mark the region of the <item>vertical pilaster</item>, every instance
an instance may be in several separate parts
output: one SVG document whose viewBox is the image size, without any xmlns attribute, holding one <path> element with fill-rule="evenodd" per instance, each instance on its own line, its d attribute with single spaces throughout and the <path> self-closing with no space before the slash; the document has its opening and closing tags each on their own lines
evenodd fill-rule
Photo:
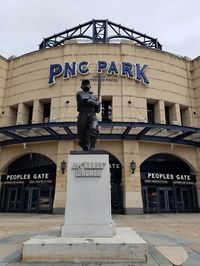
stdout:
<svg viewBox="0 0 200 266">
<path fill-rule="evenodd" d="M 4 126 L 12 126 L 16 125 L 17 117 L 17 109 L 15 109 L 11 107 L 6 107 L 4 113 L 5 111 L 4 116 Z"/>
<path fill-rule="evenodd" d="M 51 101 L 51 109 L 50 116 L 50 120 L 54 122 L 59 122 L 60 120 L 60 98 L 52 98 Z"/>
<path fill-rule="evenodd" d="M 22 124 L 20 123 L 27 124 L 28 120 L 28 116 L 29 110 L 28 106 L 23 103 L 21 103 L 18 105 L 17 120 L 17 124 Z"/>
<path fill-rule="evenodd" d="M 39 101 L 40 100 L 35 100 L 33 106 L 33 110 L 32 123 L 39 123 L 43 122 L 44 108 L 44 104 Z"/>
<path fill-rule="evenodd" d="M 147 106 L 146 99 L 133 97 L 129 96 L 131 97 L 123 97 L 123 107 L 124 121 L 137 122 L 143 122 L 147 121 Z"/>
<path fill-rule="evenodd" d="M 139 149 L 139 143 L 137 142 L 124 140 L 123 142 L 124 156 L 124 178 L 123 182 L 124 188 L 124 205 L 126 214 L 131 213 L 143 213 L 143 207 L 141 191 L 141 185 L 140 170 Z M 134 161 L 136 164 L 136 168 L 133 174 L 130 167 L 130 161 Z"/>
<path fill-rule="evenodd" d="M 174 124 L 181 125 L 181 116 L 180 109 L 180 105 L 176 103 L 177 104 L 173 104 L 170 109 L 170 124 Z"/>
<path fill-rule="evenodd" d="M 123 121 L 122 114 L 122 103 L 121 96 L 113 96 L 112 101 L 113 106 L 112 111 L 112 120 L 115 121 Z"/>
<path fill-rule="evenodd" d="M 66 199 L 67 179 L 67 167 L 63 174 L 61 170 L 61 163 L 64 159 L 65 160 L 67 164 L 67 162 L 70 151 L 74 150 L 74 142 L 72 141 L 61 141 L 58 143 L 57 160 L 56 180 L 55 193 L 55 195 L 53 208 L 53 212 L 56 213 L 64 213 L 65 203 Z"/>
<path fill-rule="evenodd" d="M 155 123 L 159 123 L 164 124 L 166 123 L 165 112 L 165 108 L 164 101 L 160 100 L 155 104 Z"/>
<path fill-rule="evenodd" d="M 188 108 L 186 108 L 182 110 L 181 109 L 182 117 L 182 125 L 185 126 L 194 127 L 192 126 L 196 127 L 198 125 L 193 125 L 193 118 L 192 120 L 193 115 L 192 110 L 189 106 Z"/>
</svg>

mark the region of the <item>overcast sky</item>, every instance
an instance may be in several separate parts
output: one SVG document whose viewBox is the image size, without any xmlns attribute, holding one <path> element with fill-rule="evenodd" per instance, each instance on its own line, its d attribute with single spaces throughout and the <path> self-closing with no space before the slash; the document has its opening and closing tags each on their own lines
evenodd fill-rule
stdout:
<svg viewBox="0 0 200 266">
<path fill-rule="evenodd" d="M 193 58 L 200 56 L 200 0 L 119 0 L 26 0 L 0 0 L 0 54 L 6 58 L 14 55 L 18 56 L 38 49 L 38 44 L 46 37 L 85 22 L 95 19 L 107 19 L 127 27 L 159 39 L 158 40 L 163 46 L 163 50 L 176 54 Z"/>
</svg>

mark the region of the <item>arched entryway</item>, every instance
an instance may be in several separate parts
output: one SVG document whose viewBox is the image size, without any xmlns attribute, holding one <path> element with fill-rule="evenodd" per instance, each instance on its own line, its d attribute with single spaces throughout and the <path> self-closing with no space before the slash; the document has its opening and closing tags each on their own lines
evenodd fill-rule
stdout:
<svg viewBox="0 0 200 266">
<path fill-rule="evenodd" d="M 150 157 L 141 164 L 140 168 L 141 174 L 142 192 L 144 213 L 158 213 L 181 212 L 194 212 L 198 211 L 198 205 L 196 189 L 196 177 L 192 173 L 191 168 L 183 161 L 177 157 L 169 154 L 157 154 Z"/>
<path fill-rule="evenodd" d="M 1 212 L 21 212 L 50 213 L 52 212 L 55 189 L 56 167 L 55 163 L 47 157 L 41 154 L 35 153 L 31 153 L 23 156 L 17 159 L 8 166 L 1 178 L 0 208 Z"/>
</svg>

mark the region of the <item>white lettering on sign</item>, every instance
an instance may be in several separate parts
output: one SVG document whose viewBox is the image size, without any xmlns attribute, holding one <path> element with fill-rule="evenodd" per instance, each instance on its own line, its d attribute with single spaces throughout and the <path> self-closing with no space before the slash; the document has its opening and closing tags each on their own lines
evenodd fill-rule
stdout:
<svg viewBox="0 0 200 266">
<path fill-rule="evenodd" d="M 111 163 L 110 166 L 111 169 L 120 169 L 120 164 L 118 163 Z"/>
<path fill-rule="evenodd" d="M 27 180 L 31 178 L 31 175 L 29 174 L 14 174 L 12 175 L 7 175 L 6 178 L 7 181 L 20 180 Z"/>
<path fill-rule="evenodd" d="M 7 177 L 3 179 L 6 181 L 11 181 L 26 180 L 31 180 L 29 179 L 38 180 L 43 180 L 51 178 L 49 177 L 49 173 L 41 173 L 39 174 L 9 174 L 5 176 Z"/>
<path fill-rule="evenodd" d="M 152 173 L 150 172 L 146 174 L 148 175 L 146 176 L 148 180 L 164 180 L 181 181 L 191 181 L 195 182 L 195 180 L 194 175 L 192 180 L 192 176 L 187 174 L 176 174 L 160 173 Z"/>
<path fill-rule="evenodd" d="M 72 167 L 72 170 L 75 170 L 75 176 L 78 177 L 101 177 L 102 171 L 105 165 L 105 163 L 95 162 L 85 162 L 81 163 L 74 163 Z"/>
<path fill-rule="evenodd" d="M 33 175 L 33 179 L 39 179 L 37 180 L 42 179 L 49 179 L 49 174 L 47 173 L 44 173 L 40 174 L 35 174 Z"/>
</svg>

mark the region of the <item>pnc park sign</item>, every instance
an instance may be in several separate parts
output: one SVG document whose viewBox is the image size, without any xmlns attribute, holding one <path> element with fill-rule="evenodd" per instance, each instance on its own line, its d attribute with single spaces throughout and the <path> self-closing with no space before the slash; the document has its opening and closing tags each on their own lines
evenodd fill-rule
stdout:
<svg viewBox="0 0 200 266">
<path fill-rule="evenodd" d="M 99 74 L 107 73 L 109 75 L 118 75 L 139 81 L 143 82 L 145 84 L 149 84 L 149 81 L 145 73 L 145 72 L 148 67 L 147 63 L 143 65 L 136 63 L 137 64 L 132 64 L 128 62 L 125 62 L 117 63 L 114 61 L 109 62 L 105 61 L 97 61 L 96 66 L 96 73 Z M 50 86 L 56 82 L 56 78 L 62 75 L 64 79 L 68 79 L 68 78 L 77 76 L 78 74 L 82 75 L 86 75 L 90 73 L 90 65 L 88 61 L 83 61 L 79 62 L 67 62 L 63 64 L 65 65 L 57 64 L 50 64 L 49 80 L 48 82 Z"/>
</svg>

